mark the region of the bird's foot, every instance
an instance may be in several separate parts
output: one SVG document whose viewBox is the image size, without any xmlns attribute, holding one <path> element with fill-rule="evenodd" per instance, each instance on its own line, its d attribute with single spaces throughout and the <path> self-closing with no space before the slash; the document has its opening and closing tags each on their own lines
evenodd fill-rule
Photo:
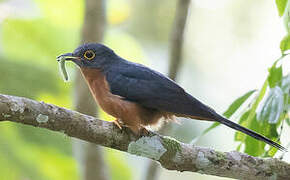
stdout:
<svg viewBox="0 0 290 180">
<path fill-rule="evenodd" d="M 127 126 L 133 133 L 135 135 L 139 137 L 146 136 L 147 136 L 151 133 L 144 127 L 140 126 Z"/>
<path fill-rule="evenodd" d="M 119 119 L 114 120 L 113 122 L 118 128 L 122 130 L 122 126 L 120 124 Z"/>
<path fill-rule="evenodd" d="M 144 127 L 143 127 L 139 130 L 139 134 L 138 132 L 139 136 L 148 136 L 150 133 L 151 132 Z"/>
</svg>

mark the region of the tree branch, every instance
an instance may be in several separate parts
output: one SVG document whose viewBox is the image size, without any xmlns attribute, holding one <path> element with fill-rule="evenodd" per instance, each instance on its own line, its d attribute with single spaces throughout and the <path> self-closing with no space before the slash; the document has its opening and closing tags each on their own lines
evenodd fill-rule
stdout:
<svg viewBox="0 0 290 180">
<path fill-rule="evenodd" d="M 135 136 L 126 128 L 122 131 L 117 128 L 113 123 L 104 121 L 73 111 L 42 102 L 38 102 L 30 99 L 0 94 L 0 121 L 10 121 L 48 129 L 64 133 L 69 136 L 74 137 L 100 145 L 137 155 L 149 158 L 160 162 L 163 167 L 170 170 L 198 172 L 204 174 L 241 179 L 257 180 L 260 179 L 275 179 L 282 180 L 289 179 L 290 175 L 290 164 L 274 158 L 265 159 L 254 157 L 234 151 L 230 152 L 219 152 L 209 148 L 204 148 L 182 143 L 168 137 L 163 136 L 150 132 L 148 137 L 139 137 Z"/>
</svg>

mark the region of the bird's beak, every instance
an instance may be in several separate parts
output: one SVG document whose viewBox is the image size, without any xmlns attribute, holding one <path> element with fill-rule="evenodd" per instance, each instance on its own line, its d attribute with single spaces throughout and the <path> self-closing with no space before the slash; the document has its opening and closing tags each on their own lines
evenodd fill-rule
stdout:
<svg viewBox="0 0 290 180">
<path fill-rule="evenodd" d="M 57 57 L 57 61 L 69 60 L 73 61 L 74 60 L 80 60 L 80 57 L 77 57 L 72 54 L 74 53 L 67 53 L 63 54 Z"/>
</svg>

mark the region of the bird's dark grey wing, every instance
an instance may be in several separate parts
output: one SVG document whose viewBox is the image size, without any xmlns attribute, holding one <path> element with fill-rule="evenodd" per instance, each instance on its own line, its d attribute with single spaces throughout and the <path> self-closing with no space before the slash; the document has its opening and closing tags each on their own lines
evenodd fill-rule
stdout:
<svg viewBox="0 0 290 180">
<path fill-rule="evenodd" d="M 133 64 L 116 66 L 112 71 L 107 71 L 106 77 L 111 89 L 111 93 L 124 97 L 128 100 L 138 103 L 148 108 L 156 109 L 181 115 L 187 115 L 197 119 L 214 120 L 234 129 L 249 135 L 283 151 L 287 151 L 287 149 L 275 142 L 253 131 L 239 125 L 219 115 L 213 110 L 185 92 L 184 90 L 175 83 L 161 74 L 141 65 L 131 63 Z"/>
<path fill-rule="evenodd" d="M 132 101 L 138 103 L 147 108 L 156 109 L 164 111 L 178 114 L 189 115 L 199 117 L 210 118 L 210 113 L 211 109 L 203 104 L 199 101 L 190 95 L 185 92 L 182 88 L 173 81 L 161 74 L 144 66 L 137 64 L 131 63 L 129 64 L 121 65 L 117 66 L 106 73 L 106 77 L 110 87 L 112 93 L 124 97 L 127 101 Z"/>
</svg>

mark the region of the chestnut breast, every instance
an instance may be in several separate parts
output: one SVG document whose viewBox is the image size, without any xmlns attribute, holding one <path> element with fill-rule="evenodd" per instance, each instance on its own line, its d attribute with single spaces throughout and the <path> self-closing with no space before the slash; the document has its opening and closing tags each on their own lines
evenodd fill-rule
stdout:
<svg viewBox="0 0 290 180">
<path fill-rule="evenodd" d="M 133 115 L 131 114 L 133 113 L 129 111 L 137 110 L 138 108 L 136 103 L 134 103 L 124 100 L 122 96 L 115 95 L 110 92 L 110 88 L 105 76 L 103 74 L 100 70 L 96 69 L 85 68 L 81 68 L 81 71 L 87 82 L 89 86 L 90 90 L 100 107 L 107 113 L 117 118 L 123 119 L 130 114 Z"/>
<path fill-rule="evenodd" d="M 112 94 L 110 91 L 110 88 L 105 76 L 104 76 L 100 70 L 96 69 L 85 68 L 81 68 L 81 71 L 89 86 L 90 90 L 100 107 L 107 113 L 116 118 L 120 120 L 125 124 L 134 129 L 138 129 L 142 126 L 139 125 L 155 125 L 162 116 L 166 119 L 172 119 L 172 114 L 167 113 L 154 110 L 150 110 L 145 108 L 141 106 L 136 103 L 124 100 L 124 98 L 120 96 Z"/>
</svg>

